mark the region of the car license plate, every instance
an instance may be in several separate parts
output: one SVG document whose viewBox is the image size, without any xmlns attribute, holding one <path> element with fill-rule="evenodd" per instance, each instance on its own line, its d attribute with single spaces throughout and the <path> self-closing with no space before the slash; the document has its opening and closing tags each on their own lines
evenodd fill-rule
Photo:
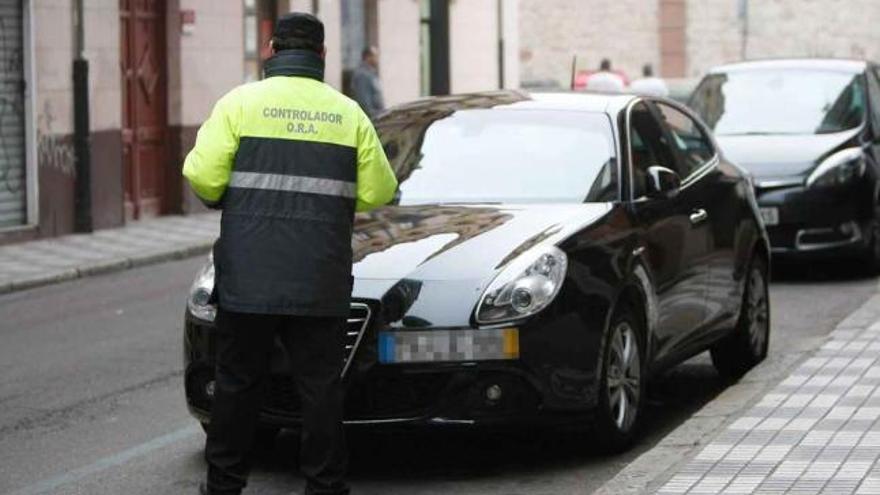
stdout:
<svg viewBox="0 0 880 495">
<path fill-rule="evenodd" d="M 379 331 L 378 346 L 379 362 L 384 364 L 498 360 L 515 359 L 519 358 L 519 337 L 517 327 L 479 330 L 468 329 L 456 330 L 400 331 Z"/>
<path fill-rule="evenodd" d="M 767 226 L 775 226 L 779 224 L 779 217 L 778 208 L 772 207 L 760 207 L 760 213 L 764 223 Z"/>
</svg>

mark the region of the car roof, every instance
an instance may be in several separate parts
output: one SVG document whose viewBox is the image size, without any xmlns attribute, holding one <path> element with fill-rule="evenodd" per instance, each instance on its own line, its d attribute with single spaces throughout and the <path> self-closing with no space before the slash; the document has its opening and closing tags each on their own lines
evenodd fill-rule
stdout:
<svg viewBox="0 0 880 495">
<path fill-rule="evenodd" d="M 792 69 L 825 70 L 853 73 L 862 73 L 867 67 L 869 62 L 863 60 L 823 58 L 787 58 L 785 59 L 776 59 L 745 61 L 717 66 L 709 70 L 709 74 L 772 69 Z"/>
<path fill-rule="evenodd" d="M 387 117 L 429 113 L 450 113 L 462 110 L 500 108 L 518 110 L 560 110 L 615 114 L 630 103 L 636 96 L 629 94 L 614 94 L 583 92 L 531 92 L 520 90 L 502 90 L 446 96 L 437 96 L 424 98 L 396 106 L 382 117 Z"/>
</svg>

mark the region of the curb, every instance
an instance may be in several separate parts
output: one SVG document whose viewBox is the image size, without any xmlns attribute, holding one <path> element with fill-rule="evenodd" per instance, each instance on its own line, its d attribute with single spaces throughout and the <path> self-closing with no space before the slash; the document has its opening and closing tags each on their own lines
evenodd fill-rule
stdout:
<svg viewBox="0 0 880 495">
<path fill-rule="evenodd" d="M 593 495 L 639 495 L 653 492 L 652 488 L 658 488 L 666 473 L 680 465 L 712 439 L 725 426 L 731 423 L 756 402 L 784 376 L 774 373 L 772 377 L 762 381 L 748 381 L 748 375 L 744 380 L 730 386 L 713 399 L 649 450 L 638 457 L 596 491 Z M 814 352 L 810 351 L 787 356 L 786 370 L 790 369 Z M 759 374 L 767 370 L 759 366 L 754 374 Z"/>
<path fill-rule="evenodd" d="M 597 495 L 639 495 L 653 493 L 660 489 L 671 476 L 706 444 L 716 437 L 721 431 L 747 411 L 803 361 L 814 355 L 831 336 L 833 330 L 850 327 L 861 322 L 859 314 L 865 306 L 877 302 L 873 295 L 861 306 L 835 325 L 834 329 L 826 335 L 812 338 L 804 349 L 797 352 L 782 355 L 778 360 L 766 361 L 752 370 L 738 382 L 723 391 L 649 450 L 638 457 L 593 493 Z"/>
<path fill-rule="evenodd" d="M 180 260 L 208 253 L 212 247 L 214 239 L 184 245 L 170 250 L 156 250 L 130 256 L 96 261 L 73 268 L 64 268 L 7 282 L 0 283 L 0 295 L 16 292 L 92 276 L 103 275 L 174 260 Z"/>
</svg>

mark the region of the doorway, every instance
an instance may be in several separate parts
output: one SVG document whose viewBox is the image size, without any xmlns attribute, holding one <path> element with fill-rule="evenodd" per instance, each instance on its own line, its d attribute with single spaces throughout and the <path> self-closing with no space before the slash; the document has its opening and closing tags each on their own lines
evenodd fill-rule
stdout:
<svg viewBox="0 0 880 495">
<path fill-rule="evenodd" d="M 168 153 L 166 146 L 168 132 L 167 109 L 167 79 L 165 21 L 165 0 L 120 0 L 121 66 L 123 99 L 122 112 L 123 173 L 125 181 L 125 220 L 133 220 L 152 217 L 163 213 L 163 201 L 167 192 L 165 188 L 165 172 Z"/>
</svg>

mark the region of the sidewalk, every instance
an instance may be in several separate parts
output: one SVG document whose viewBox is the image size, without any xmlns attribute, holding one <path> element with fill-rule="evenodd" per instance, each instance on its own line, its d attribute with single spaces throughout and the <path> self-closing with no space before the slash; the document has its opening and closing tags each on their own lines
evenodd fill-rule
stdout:
<svg viewBox="0 0 880 495">
<path fill-rule="evenodd" d="M 657 493 L 664 495 L 704 494 L 880 494 L 880 358 L 880 292 L 835 327 L 819 348 L 781 377 L 777 386 L 761 387 L 747 375 L 741 382 L 729 388 L 656 446 L 638 458 L 596 493 L 602 495 Z"/>
<path fill-rule="evenodd" d="M 81 234 L 9 245 L 0 247 L 0 294 L 92 275 L 111 272 L 172 259 L 177 259 L 208 252 L 219 232 L 219 212 L 186 216 L 171 216 L 137 222 L 118 229 L 101 230 L 91 234 Z"/>
<path fill-rule="evenodd" d="M 880 297 L 875 296 L 838 326 L 819 350 L 707 445 L 658 490 L 660 494 L 736 493 L 741 494 L 880 494 L 880 423 L 880 359 Z"/>
</svg>

